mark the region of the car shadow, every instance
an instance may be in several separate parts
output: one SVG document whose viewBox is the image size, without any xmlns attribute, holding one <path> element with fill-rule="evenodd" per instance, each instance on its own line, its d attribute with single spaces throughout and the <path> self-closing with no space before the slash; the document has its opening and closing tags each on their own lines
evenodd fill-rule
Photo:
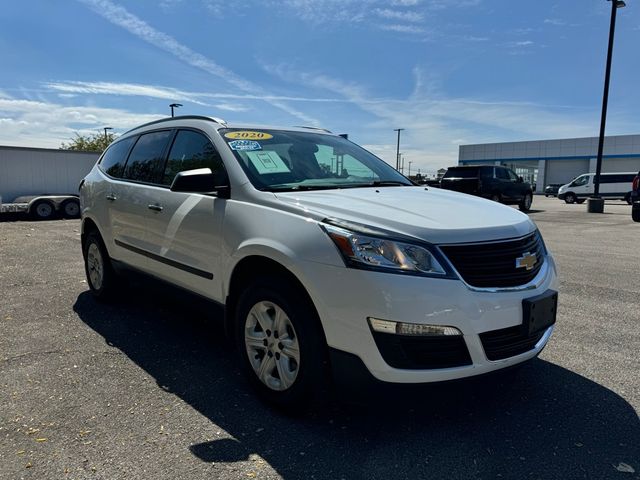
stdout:
<svg viewBox="0 0 640 480">
<path fill-rule="evenodd" d="M 233 437 L 183 446 L 204 462 L 238 462 L 257 454 L 284 478 L 346 479 L 433 478 L 618 478 L 625 469 L 640 471 L 640 421 L 633 407 L 613 391 L 544 359 L 531 362 L 512 377 L 499 376 L 429 387 L 399 388 L 394 395 L 372 396 L 363 404 L 333 401 L 302 416 L 288 415 L 265 406 L 251 392 L 236 367 L 235 357 L 221 331 L 222 309 L 167 286 L 132 286 L 115 304 L 98 303 L 88 291 L 79 295 L 74 305 L 75 313 L 110 345 L 117 348 L 155 379 L 159 388 L 172 392 Z"/>
</svg>

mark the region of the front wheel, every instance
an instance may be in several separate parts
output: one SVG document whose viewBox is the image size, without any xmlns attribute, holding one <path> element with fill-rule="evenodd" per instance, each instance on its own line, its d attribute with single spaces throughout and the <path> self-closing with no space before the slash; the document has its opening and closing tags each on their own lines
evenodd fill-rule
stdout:
<svg viewBox="0 0 640 480">
<path fill-rule="evenodd" d="M 247 287 L 238 300 L 235 322 L 235 338 L 243 372 L 260 397 L 275 406 L 296 409 L 305 407 L 326 388 L 326 344 L 315 309 L 294 284 L 286 279 L 265 277 L 257 280 Z"/>
<path fill-rule="evenodd" d="M 525 212 L 529 211 L 532 203 L 532 194 L 527 192 L 519 204 L 519 209 L 524 212 Z"/>
<path fill-rule="evenodd" d="M 574 193 L 567 193 L 565 196 L 565 202 L 568 204 L 572 204 L 576 202 L 577 198 Z"/>
</svg>

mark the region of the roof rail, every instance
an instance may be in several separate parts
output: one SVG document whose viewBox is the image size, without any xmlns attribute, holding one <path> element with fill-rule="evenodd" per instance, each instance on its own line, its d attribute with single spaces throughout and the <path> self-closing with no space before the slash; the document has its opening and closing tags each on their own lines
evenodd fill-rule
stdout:
<svg viewBox="0 0 640 480">
<path fill-rule="evenodd" d="M 300 128 L 313 130 L 322 131 L 328 133 L 334 133 L 329 130 L 324 128 L 309 126 L 293 126 L 296 128 Z"/>
<path fill-rule="evenodd" d="M 182 116 L 169 117 L 164 118 L 146 123 L 129 130 L 121 135 L 125 135 L 130 132 L 138 129 L 144 127 L 165 122 L 173 120 L 183 119 L 187 120 L 190 119 L 205 120 L 210 121 L 221 124 L 226 126 L 226 122 L 222 119 L 214 117 L 201 116 L 197 115 L 186 115 Z"/>
</svg>

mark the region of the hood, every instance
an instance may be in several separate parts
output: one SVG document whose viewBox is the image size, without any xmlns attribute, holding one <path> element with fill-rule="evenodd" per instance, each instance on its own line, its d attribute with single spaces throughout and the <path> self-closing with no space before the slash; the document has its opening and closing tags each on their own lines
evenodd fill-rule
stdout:
<svg viewBox="0 0 640 480">
<path fill-rule="evenodd" d="M 511 207 L 477 197 L 431 187 L 375 187 L 301 192 L 279 192 L 275 195 L 285 209 L 301 212 L 319 221 L 329 217 L 345 220 L 393 231 L 437 244 L 475 242 L 518 237 L 528 234 L 536 228 L 528 216 Z"/>
</svg>

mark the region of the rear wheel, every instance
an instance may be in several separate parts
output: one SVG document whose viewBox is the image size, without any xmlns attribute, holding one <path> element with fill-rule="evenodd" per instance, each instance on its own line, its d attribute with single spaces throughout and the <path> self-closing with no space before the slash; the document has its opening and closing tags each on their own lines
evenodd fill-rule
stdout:
<svg viewBox="0 0 640 480">
<path fill-rule="evenodd" d="M 109 299 L 113 294 L 116 287 L 116 275 L 113 269 L 109 255 L 99 234 L 97 231 L 92 231 L 86 235 L 83 247 L 83 252 L 85 263 L 85 271 L 89 287 L 93 295 L 100 299 Z"/>
<path fill-rule="evenodd" d="M 524 212 L 529 211 L 532 203 L 532 194 L 527 192 L 519 204 L 519 209 Z"/>
<path fill-rule="evenodd" d="M 577 198 L 574 193 L 570 193 L 572 192 L 565 194 L 565 202 L 568 204 L 572 204 L 576 202 Z"/>
<path fill-rule="evenodd" d="M 75 199 L 69 199 L 64 201 L 61 205 L 61 209 L 63 214 L 65 218 L 79 218 L 80 214 L 80 209 L 79 200 Z"/>
<path fill-rule="evenodd" d="M 33 204 L 30 210 L 31 215 L 36 219 L 41 220 L 47 220 L 53 218 L 55 212 L 55 208 L 52 202 L 45 200 L 39 200 Z"/>
<path fill-rule="evenodd" d="M 238 299 L 235 322 L 235 338 L 243 372 L 250 383 L 262 399 L 276 406 L 296 409 L 305 407 L 326 388 L 326 344 L 315 309 L 292 281 L 279 277 L 264 277 L 255 281 L 247 287 Z"/>
</svg>

